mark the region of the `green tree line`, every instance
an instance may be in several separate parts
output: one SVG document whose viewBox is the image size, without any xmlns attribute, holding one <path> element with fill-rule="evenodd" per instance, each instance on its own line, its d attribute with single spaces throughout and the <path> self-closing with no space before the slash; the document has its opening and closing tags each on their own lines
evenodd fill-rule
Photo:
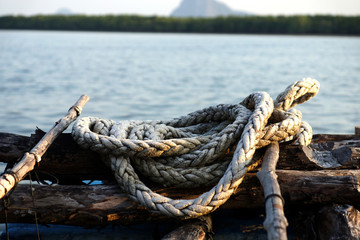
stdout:
<svg viewBox="0 0 360 240">
<path fill-rule="evenodd" d="M 343 16 L 321 15 L 307 16 L 309 15 L 289 16 L 235 16 L 211 18 L 181 18 L 150 16 L 122 15 L 88 16 L 86 15 L 38 15 L 34 16 L 0 16 L 0 29 L 58 30 L 91 31 L 111 31 L 134 32 L 167 32 L 190 33 L 248 33 L 271 34 L 318 34 L 351 35 L 360 35 L 360 16 Z"/>
</svg>

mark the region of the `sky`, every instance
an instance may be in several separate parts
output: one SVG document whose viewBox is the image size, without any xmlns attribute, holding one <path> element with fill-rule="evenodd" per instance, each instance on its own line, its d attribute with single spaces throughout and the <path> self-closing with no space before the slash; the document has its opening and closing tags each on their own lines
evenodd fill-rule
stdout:
<svg viewBox="0 0 360 240">
<path fill-rule="evenodd" d="M 167 16 L 180 4 L 181 0 L 90 0 L 4 0 L 0 0 L 0 15 L 18 15 L 53 14 L 59 9 L 66 8 L 75 13 L 94 15 L 95 14 L 127 14 L 150 15 Z M 235 10 L 242 10 L 261 15 L 281 15 L 304 14 L 323 14 L 346 15 L 360 15 L 360 0 L 270 0 L 217 0 L 223 2 Z"/>
</svg>

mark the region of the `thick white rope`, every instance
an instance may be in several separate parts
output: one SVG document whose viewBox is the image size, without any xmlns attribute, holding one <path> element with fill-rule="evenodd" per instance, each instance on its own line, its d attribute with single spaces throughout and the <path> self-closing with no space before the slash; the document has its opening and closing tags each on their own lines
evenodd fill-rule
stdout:
<svg viewBox="0 0 360 240">
<path fill-rule="evenodd" d="M 295 139 L 295 144 L 306 145 L 310 143 L 312 135 L 311 126 L 301 121 L 302 113 L 292 108 L 318 94 L 319 84 L 315 79 L 306 78 L 291 85 L 273 101 L 266 92 L 258 92 L 251 94 L 239 104 L 223 104 L 206 108 L 189 114 L 185 116 L 167 121 L 125 121 L 117 122 L 109 120 L 91 117 L 82 118 L 74 125 L 72 133 L 75 141 L 81 146 L 103 154 L 105 163 L 111 167 L 117 181 L 132 199 L 154 212 L 185 218 L 196 217 L 212 212 L 229 199 L 241 182 L 249 166 L 253 164 L 252 158 L 256 149 L 267 145 L 274 141 L 287 141 Z M 136 172 L 164 186 L 187 187 L 212 186 L 212 189 L 195 199 L 174 199 L 168 198 L 154 192 L 143 183 Z"/>
</svg>

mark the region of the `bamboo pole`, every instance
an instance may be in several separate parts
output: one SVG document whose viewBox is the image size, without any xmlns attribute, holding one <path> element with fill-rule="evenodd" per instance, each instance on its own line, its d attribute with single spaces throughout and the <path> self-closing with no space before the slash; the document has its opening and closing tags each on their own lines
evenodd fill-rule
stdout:
<svg viewBox="0 0 360 240">
<path fill-rule="evenodd" d="M 266 229 L 268 238 L 270 240 L 287 240 L 286 227 L 289 226 L 283 210 L 283 199 L 281 195 L 280 187 L 277 180 L 277 176 L 275 172 L 277 162 L 279 158 L 279 144 L 276 142 L 269 145 L 266 151 L 263 162 L 261 170 L 257 173 L 257 177 L 258 177 L 264 190 L 266 213 L 266 218 L 264 222 L 264 228 Z"/>
<path fill-rule="evenodd" d="M 24 178 L 27 173 L 34 169 L 36 163 L 39 163 L 43 154 L 44 154 L 53 142 L 72 122 L 76 120 L 81 113 L 83 106 L 88 102 L 89 98 L 87 95 L 82 95 L 79 99 L 69 110 L 67 114 L 57 122 L 55 124 L 42 138 L 34 148 L 30 150 L 30 152 L 25 153 L 23 157 L 10 171 L 6 171 L 0 178 L 0 200 L 19 182 Z"/>
</svg>

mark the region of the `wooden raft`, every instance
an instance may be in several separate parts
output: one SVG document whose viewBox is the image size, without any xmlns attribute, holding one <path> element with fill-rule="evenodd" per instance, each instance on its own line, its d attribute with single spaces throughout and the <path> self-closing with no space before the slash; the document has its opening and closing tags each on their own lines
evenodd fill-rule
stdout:
<svg viewBox="0 0 360 240">
<path fill-rule="evenodd" d="M 9 196 L 6 210 L 8 222 L 17 223 L 34 223 L 34 211 L 37 211 L 38 223 L 49 224 L 60 224 L 84 226 L 88 227 L 112 224 L 132 224 L 151 221 L 160 221 L 166 219 L 166 217 L 153 214 L 131 201 L 115 182 L 110 171 L 102 162 L 98 154 L 80 149 L 72 139 L 71 135 L 62 133 L 42 157 L 42 163 L 34 169 L 38 179 L 58 182 L 56 185 L 33 185 L 35 207 L 34 207 L 29 185 L 19 184 Z M 349 230 L 360 227 L 360 214 L 356 208 L 360 205 L 360 138 L 358 127 L 355 135 L 337 135 L 323 134 L 315 135 L 312 143 L 309 147 L 280 144 L 280 156 L 276 171 L 282 194 L 285 200 L 285 210 L 289 212 L 302 210 L 302 220 L 305 213 L 316 216 L 319 220 L 325 213 L 333 214 L 332 219 L 346 215 L 357 216 L 345 220 Z M 256 176 L 256 172 L 249 172 L 243 182 L 228 202 L 218 210 L 250 208 L 264 208 L 264 202 L 263 191 Z M 0 133 L 0 161 L 12 165 L 37 143 L 44 133 L 39 129 L 30 137 L 6 133 Z M 195 198 L 207 189 L 185 189 L 162 188 L 151 183 L 146 183 L 159 193 L 174 198 Z M 315 223 L 323 227 L 315 234 L 319 235 L 334 232 L 338 222 L 328 222 L 325 224 Z M 0 205 L 0 221 L 5 222 L 5 209 L 3 201 Z M 299 235 L 308 237 L 303 225 L 297 222 Z M 97 185 L 88 185 L 83 182 L 88 180 L 97 180 L 102 182 Z M 255 157 L 262 158 L 262 153 L 260 149 Z M 343 228 L 337 231 L 346 234 Z M 344 209 L 340 212 L 336 212 L 335 209 Z M 33 172 L 32 179 L 36 178 Z M 324 208 L 330 208 L 325 212 Z"/>
</svg>

